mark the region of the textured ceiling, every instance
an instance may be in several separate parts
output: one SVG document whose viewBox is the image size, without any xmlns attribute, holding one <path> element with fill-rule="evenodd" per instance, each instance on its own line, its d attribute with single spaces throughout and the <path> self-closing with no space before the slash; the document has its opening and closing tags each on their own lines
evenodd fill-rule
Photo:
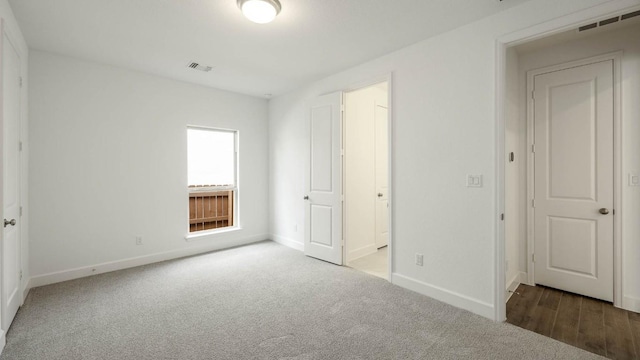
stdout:
<svg viewBox="0 0 640 360">
<path fill-rule="evenodd" d="M 273 23 L 262 25 L 252 23 L 243 17 L 234 0 L 9 0 L 28 43 L 31 48 L 109 64 L 250 95 L 281 94 L 313 81 L 388 53 L 427 38 L 522 3 L 527 0 L 375 0 L 281 0 L 283 10 Z M 213 66 L 213 71 L 206 73 L 188 69 L 187 64 L 192 61 Z"/>
</svg>

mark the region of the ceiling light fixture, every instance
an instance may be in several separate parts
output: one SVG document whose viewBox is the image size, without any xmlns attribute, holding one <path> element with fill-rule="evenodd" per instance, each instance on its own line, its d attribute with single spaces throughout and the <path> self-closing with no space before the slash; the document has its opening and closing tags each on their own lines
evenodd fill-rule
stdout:
<svg viewBox="0 0 640 360">
<path fill-rule="evenodd" d="M 246 18 L 256 23 L 263 24 L 268 23 L 274 20 L 281 10 L 281 5 L 279 0 L 237 0 L 237 4 Z"/>
</svg>

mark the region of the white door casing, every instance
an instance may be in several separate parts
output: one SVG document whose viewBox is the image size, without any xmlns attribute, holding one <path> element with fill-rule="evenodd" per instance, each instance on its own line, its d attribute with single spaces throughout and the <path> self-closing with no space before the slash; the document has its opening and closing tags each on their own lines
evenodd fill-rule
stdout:
<svg viewBox="0 0 640 360">
<path fill-rule="evenodd" d="M 20 60 L 18 53 L 3 30 L 2 45 L 2 107 L 3 151 L 3 215 L 5 224 L 3 228 L 2 245 L 2 288 L 1 309 L 2 329 L 6 331 L 9 327 L 22 301 L 20 289 L 21 274 L 20 239 L 20 156 L 19 152 L 20 140 L 20 95 L 21 91 Z"/>
<path fill-rule="evenodd" d="M 342 117 L 343 92 L 337 92 L 319 97 L 311 101 L 309 113 L 309 154 L 305 198 L 305 242 L 304 251 L 306 255 L 340 265 L 343 265 L 342 196 Z"/>
<path fill-rule="evenodd" d="M 535 250 L 534 275 L 536 283 L 609 301 L 613 300 L 613 265 L 614 146 L 614 73 L 613 60 L 606 60 L 542 74 L 534 76 L 534 209 L 534 246 Z"/>
<path fill-rule="evenodd" d="M 389 212 L 388 193 L 389 189 L 388 182 L 389 171 L 388 144 L 388 111 L 387 107 L 380 104 L 376 104 L 375 109 L 375 169 L 376 194 L 377 198 L 376 205 L 376 247 L 380 248 L 388 245 L 389 231 Z"/>
</svg>

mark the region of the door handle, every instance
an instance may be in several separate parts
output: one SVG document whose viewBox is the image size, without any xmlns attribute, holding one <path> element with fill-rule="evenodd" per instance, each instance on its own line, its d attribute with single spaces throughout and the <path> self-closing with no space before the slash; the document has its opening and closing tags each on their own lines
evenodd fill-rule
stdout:
<svg viewBox="0 0 640 360">
<path fill-rule="evenodd" d="M 309 196 L 304 196 L 304 200 L 309 200 Z"/>
<path fill-rule="evenodd" d="M 609 210 L 606 208 L 601 208 L 600 210 L 599 208 L 599 213 L 605 215 L 609 214 Z"/>
<path fill-rule="evenodd" d="M 383 197 L 383 194 L 382 193 L 378 193 L 377 196 L 379 197 Z"/>
<path fill-rule="evenodd" d="M 6 219 L 4 219 L 4 225 L 5 229 L 8 225 L 14 226 L 16 225 L 16 221 L 15 219 L 11 219 L 10 221 Z"/>
</svg>

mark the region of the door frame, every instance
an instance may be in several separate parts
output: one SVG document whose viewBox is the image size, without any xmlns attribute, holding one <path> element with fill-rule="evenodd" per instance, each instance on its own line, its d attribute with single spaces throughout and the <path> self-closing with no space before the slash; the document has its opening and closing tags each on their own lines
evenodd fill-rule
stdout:
<svg viewBox="0 0 640 360">
<path fill-rule="evenodd" d="M 388 201 L 389 205 L 388 224 L 388 243 L 387 247 L 388 251 L 388 281 L 392 283 L 393 266 L 394 224 L 395 203 L 393 201 L 395 192 L 394 181 L 394 140 L 393 108 L 392 95 L 393 91 L 392 72 L 387 74 L 372 78 L 368 80 L 354 84 L 342 90 L 343 94 L 363 89 L 383 82 L 387 82 L 387 103 L 388 113 L 387 117 L 388 123 L 387 133 L 388 141 L 388 184 L 389 188 Z M 347 252 L 345 233 L 346 223 L 345 219 L 346 213 L 344 210 L 344 200 L 343 202 L 343 247 L 342 252 L 345 266 L 346 266 Z M 344 150 L 345 132 L 345 122 L 343 117 L 341 132 L 342 148 Z M 344 186 L 345 166 L 344 157 L 341 157 L 341 163 L 343 182 L 343 197 L 344 195 Z M 344 94 L 343 96 L 343 113 L 344 111 Z"/>
<path fill-rule="evenodd" d="M 613 99 L 614 103 L 613 130 L 614 137 L 613 142 L 613 187 L 613 264 L 614 268 L 613 291 L 614 305 L 620 307 L 622 300 L 621 282 L 622 266 L 621 235 L 621 219 L 623 211 L 621 204 L 622 171 L 621 152 L 621 63 L 623 51 L 614 52 L 532 70 L 527 72 L 527 106 L 526 110 L 527 132 L 527 149 L 532 149 L 534 142 L 535 121 L 533 107 L 534 101 L 530 95 L 533 91 L 535 76 L 609 60 L 613 60 Z M 527 212 L 526 238 L 527 246 L 527 283 L 531 286 L 535 285 L 535 265 L 533 261 L 533 255 L 535 251 L 534 233 L 535 223 L 535 209 L 533 205 L 535 181 L 535 166 L 533 152 L 528 150 L 528 154 L 526 158 L 527 202 L 526 208 Z"/>
<path fill-rule="evenodd" d="M 505 225 L 504 221 L 505 201 L 505 163 L 506 151 L 505 128 L 506 124 L 507 52 L 508 48 L 570 30 L 589 24 L 607 17 L 617 16 L 628 12 L 632 12 L 640 9 L 637 0 L 622 0 L 614 2 L 608 2 L 591 7 L 510 33 L 497 36 L 495 42 L 495 100 L 495 129 L 496 147 L 494 153 L 496 183 L 495 188 L 495 201 L 494 226 L 496 235 L 494 249 L 494 320 L 500 322 L 506 321 L 506 303 L 507 293 L 506 289 L 505 254 Z"/>
</svg>

